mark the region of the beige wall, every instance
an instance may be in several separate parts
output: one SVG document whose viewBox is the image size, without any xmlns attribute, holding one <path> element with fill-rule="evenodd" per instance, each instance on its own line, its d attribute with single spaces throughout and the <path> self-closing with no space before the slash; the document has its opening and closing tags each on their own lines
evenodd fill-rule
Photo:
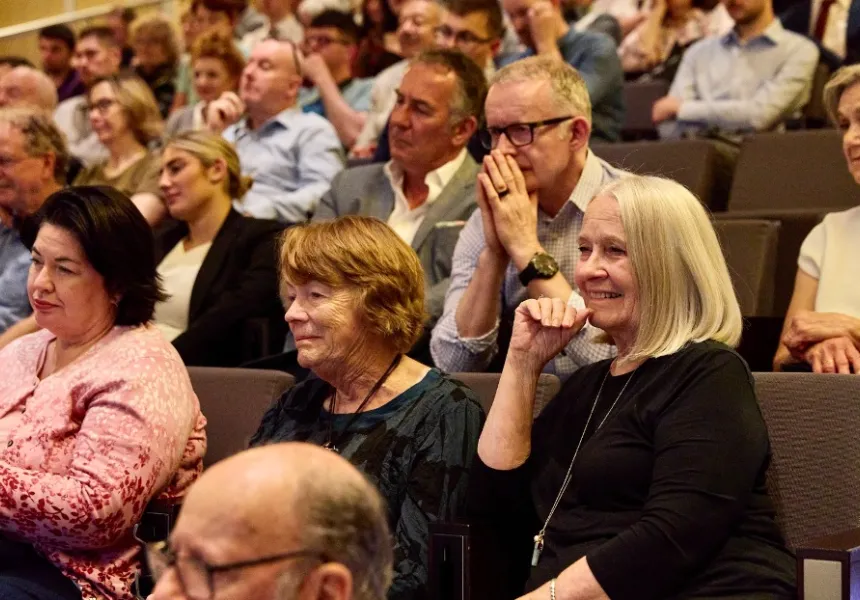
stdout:
<svg viewBox="0 0 860 600">
<path fill-rule="evenodd" d="M 57 15 L 63 12 L 64 0 L 0 0 L 0 27 L 8 26 Z M 18 55 L 29 59 L 38 65 L 38 32 L 32 32 L 12 37 L 0 38 L 0 55 Z M 104 0 L 76 0 L 76 9 L 83 9 L 114 4 Z M 86 26 L 97 23 L 99 19 L 91 19 L 69 23 L 74 29 L 78 30 Z M 145 14 L 158 9 L 156 7 L 138 9 L 139 14 Z"/>
</svg>

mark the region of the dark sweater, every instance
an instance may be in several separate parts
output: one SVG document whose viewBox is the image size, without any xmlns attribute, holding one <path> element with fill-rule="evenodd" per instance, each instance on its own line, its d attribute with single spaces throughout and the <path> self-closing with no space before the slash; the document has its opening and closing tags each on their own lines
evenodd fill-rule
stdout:
<svg viewBox="0 0 860 600">
<path fill-rule="evenodd" d="M 476 459 L 471 478 L 469 511 L 474 521 L 493 530 L 500 555 L 511 562 L 497 570 L 521 579 L 504 584 L 513 593 L 527 576 L 527 591 L 538 587 L 584 556 L 598 582 L 612 600 L 685 599 L 712 597 L 778 599 L 794 597 L 794 559 L 784 544 L 764 482 L 770 456 L 767 431 L 756 401 L 752 377 L 744 361 L 731 349 L 714 342 L 691 344 L 674 355 L 648 360 L 632 374 L 608 378 L 573 470 L 573 479 L 547 530 L 544 551 L 537 567 L 528 572 L 534 535 L 540 530 L 558 492 L 610 361 L 603 361 L 577 371 L 536 420 L 532 433 L 532 454 L 524 465 L 511 471 L 495 471 Z M 603 427 L 593 433 L 629 377 L 633 378 Z"/>
<path fill-rule="evenodd" d="M 464 512 L 469 468 L 475 455 L 484 413 L 473 392 L 463 384 L 433 369 L 421 381 L 379 408 L 362 413 L 350 426 L 354 414 L 335 415 L 333 424 L 334 438 L 341 455 L 357 466 L 376 484 L 389 508 L 389 523 L 394 539 L 394 580 L 388 596 L 389 600 L 416 600 L 428 598 L 427 577 L 429 523 L 461 519 Z M 252 446 L 271 442 L 300 441 L 323 444 L 329 440 L 330 415 L 322 406 L 331 391 L 330 385 L 313 376 L 286 393 L 266 414 L 259 429 L 250 442 Z"/>
</svg>

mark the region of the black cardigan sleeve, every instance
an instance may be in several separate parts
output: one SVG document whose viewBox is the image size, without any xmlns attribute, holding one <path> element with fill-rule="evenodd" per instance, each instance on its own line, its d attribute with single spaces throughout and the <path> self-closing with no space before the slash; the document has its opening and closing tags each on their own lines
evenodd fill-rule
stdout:
<svg viewBox="0 0 860 600">
<path fill-rule="evenodd" d="M 233 285 L 218 296 L 218 300 L 190 323 L 188 329 L 174 340 L 173 344 L 188 366 L 213 364 L 213 357 L 221 354 L 221 345 L 235 343 L 232 335 L 248 319 L 269 316 L 280 310 L 276 258 L 277 254 L 276 245 L 282 226 L 273 222 L 260 221 L 244 234 L 249 237 L 243 242 L 249 259 L 239 273 Z"/>
<path fill-rule="evenodd" d="M 679 586 L 703 568 L 724 545 L 742 518 L 769 451 L 767 431 L 758 407 L 750 374 L 742 360 L 731 351 L 716 353 L 695 367 L 698 373 L 684 375 L 691 382 L 655 414 L 653 477 L 648 497 L 640 518 L 634 525 L 588 553 L 587 561 L 598 582 L 613 600 L 660 598 Z"/>
</svg>

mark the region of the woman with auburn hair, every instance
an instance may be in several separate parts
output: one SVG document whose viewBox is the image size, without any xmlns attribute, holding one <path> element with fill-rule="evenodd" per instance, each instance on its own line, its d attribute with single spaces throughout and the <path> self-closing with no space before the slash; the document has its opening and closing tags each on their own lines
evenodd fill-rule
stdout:
<svg viewBox="0 0 860 600">
<path fill-rule="evenodd" d="M 150 224 L 155 224 L 163 218 L 166 212 L 159 197 L 158 182 L 159 161 L 157 153 L 150 151 L 150 145 L 159 140 L 163 129 L 163 123 L 151 91 L 141 79 L 132 74 L 122 74 L 98 79 L 89 90 L 87 108 L 92 129 L 109 154 L 108 160 L 84 168 L 74 180 L 74 185 L 107 185 L 115 188 L 130 197 Z"/>
<path fill-rule="evenodd" d="M 528 299 L 517 308 L 511 341 L 500 384 L 479 443 L 478 457 L 472 471 L 469 506 L 474 524 L 485 524 L 498 535 L 500 591 L 493 599 L 643 600 L 724 598 L 773 600 L 795 598 L 795 560 L 785 546 L 766 487 L 770 450 L 767 430 L 758 407 L 752 376 L 744 360 L 733 350 L 741 336 L 741 314 L 715 231 L 699 201 L 680 184 L 663 178 L 629 176 L 610 184 L 589 203 L 584 216 L 575 281 L 587 307 L 578 311 L 563 299 Z M 536 384 L 544 366 L 587 322 L 603 330 L 618 349 L 617 357 L 578 369 L 533 423 Z"/>
<path fill-rule="evenodd" d="M 277 238 L 284 227 L 280 223 L 243 216 L 232 207 L 233 200 L 240 200 L 251 184 L 250 178 L 243 177 L 238 156 L 231 143 L 208 131 L 188 131 L 169 140 L 163 152 L 160 185 L 166 207 L 175 223 L 159 232 L 156 241 L 159 274 L 170 297 L 155 306 L 154 324 L 178 350 L 187 366 L 234 366 L 252 358 L 242 354 L 243 333 L 249 319 L 268 318 L 281 325 L 282 307 L 278 299 Z"/>
<path fill-rule="evenodd" d="M 285 317 L 295 339 L 299 364 L 313 372 L 309 378 L 289 391 L 267 412 L 251 445 L 285 441 L 304 441 L 319 444 L 343 455 L 365 472 L 376 483 L 388 503 L 390 524 L 395 536 L 395 576 L 389 599 L 426 598 L 429 523 L 457 519 L 464 507 L 468 470 L 473 458 L 484 414 L 472 391 L 451 377 L 404 356 L 420 335 L 424 324 L 424 279 L 418 256 L 390 227 L 376 218 L 348 216 L 332 221 L 295 226 L 286 232 L 281 250 L 281 284 L 287 309 Z"/>
<path fill-rule="evenodd" d="M 804 363 L 816 373 L 860 373 L 860 284 L 849 275 L 855 268 L 854 261 L 860 247 L 857 234 L 860 229 L 860 206 L 829 214 L 809 234 L 800 249 L 795 286 L 785 320 L 781 342 L 773 361 L 774 371 Z M 849 172 L 856 182 L 860 185 L 860 64 L 838 69 L 824 88 L 825 107 L 842 137 L 843 151 Z"/>
<path fill-rule="evenodd" d="M 236 91 L 245 63 L 244 58 L 232 40 L 220 33 L 213 32 L 200 37 L 193 46 L 191 56 L 194 90 L 199 101 L 192 105 L 183 107 L 172 114 L 166 124 L 165 135 L 169 137 L 187 130 L 198 130 L 205 127 L 206 106 L 227 91 Z"/>
</svg>

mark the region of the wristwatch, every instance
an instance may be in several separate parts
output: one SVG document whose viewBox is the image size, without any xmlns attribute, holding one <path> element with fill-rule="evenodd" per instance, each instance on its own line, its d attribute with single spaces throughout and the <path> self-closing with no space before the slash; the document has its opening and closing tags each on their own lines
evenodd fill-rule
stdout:
<svg viewBox="0 0 860 600">
<path fill-rule="evenodd" d="M 547 253 L 543 252 L 537 252 L 530 260 L 528 264 L 519 274 L 519 279 L 523 286 L 526 286 L 535 279 L 551 279 L 559 270 L 559 266 L 555 259 Z"/>
</svg>

